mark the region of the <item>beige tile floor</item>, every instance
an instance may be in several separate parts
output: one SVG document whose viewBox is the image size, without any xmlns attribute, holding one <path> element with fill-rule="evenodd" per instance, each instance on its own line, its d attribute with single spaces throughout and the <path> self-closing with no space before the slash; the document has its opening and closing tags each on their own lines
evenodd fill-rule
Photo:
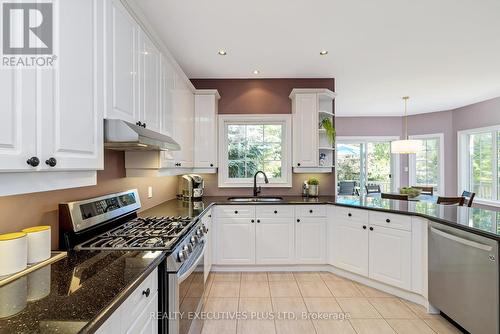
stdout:
<svg viewBox="0 0 500 334">
<path fill-rule="evenodd" d="M 388 294 L 329 273 L 316 272 L 308 273 L 260 272 L 262 273 L 212 273 L 209 277 L 207 284 L 205 311 L 235 313 L 253 315 L 253 319 L 244 319 L 224 318 L 220 320 L 209 320 L 205 322 L 203 333 L 208 334 L 332 334 L 340 333 L 345 334 L 438 334 L 459 333 L 461 332 L 441 316 L 427 314 L 423 307 Z M 302 314 L 330 314 L 330 319 L 304 318 Z M 276 319 L 279 314 L 287 314 L 289 319 Z M 348 318 L 339 319 L 334 316 L 347 316 Z M 267 314 L 273 314 L 275 318 L 269 319 Z"/>
</svg>

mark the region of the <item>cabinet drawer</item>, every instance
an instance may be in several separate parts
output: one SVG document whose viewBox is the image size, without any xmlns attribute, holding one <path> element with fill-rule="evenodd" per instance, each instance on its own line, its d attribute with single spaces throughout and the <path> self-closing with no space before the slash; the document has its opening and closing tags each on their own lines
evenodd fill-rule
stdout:
<svg viewBox="0 0 500 334">
<path fill-rule="evenodd" d="M 294 207 L 291 205 L 260 205 L 256 207 L 256 218 L 272 218 L 274 217 L 278 218 L 294 218 Z"/>
<path fill-rule="evenodd" d="M 221 206 L 217 208 L 217 218 L 225 217 L 234 218 L 250 218 L 255 217 L 255 206 L 251 205 L 228 205 L 224 206 Z"/>
<path fill-rule="evenodd" d="M 335 206 L 335 218 L 337 219 L 345 222 L 352 221 L 364 223 L 368 223 L 368 211 L 366 210 L 354 209 L 345 207 L 341 207 L 337 206 L 336 208 Z"/>
<path fill-rule="evenodd" d="M 411 231 L 411 217 L 407 216 L 394 214 L 381 212 L 369 212 L 369 223 L 372 225 L 381 226 L 389 228 L 399 229 L 400 230 Z"/>
<path fill-rule="evenodd" d="M 325 205 L 297 205 L 295 209 L 296 211 L 296 216 L 299 217 L 326 217 L 326 212 L 327 206 Z"/>
<path fill-rule="evenodd" d="M 122 313 L 127 316 L 122 317 L 122 328 L 127 329 L 131 327 L 134 322 L 140 315 L 157 293 L 158 289 L 158 269 L 155 269 L 131 294 L 124 302 L 122 305 Z M 149 295 L 147 296 L 145 295 L 149 288 Z"/>
</svg>

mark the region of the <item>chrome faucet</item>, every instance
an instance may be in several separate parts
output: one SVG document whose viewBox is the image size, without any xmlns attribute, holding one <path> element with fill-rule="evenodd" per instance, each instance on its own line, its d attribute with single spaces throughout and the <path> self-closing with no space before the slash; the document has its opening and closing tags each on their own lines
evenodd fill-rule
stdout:
<svg viewBox="0 0 500 334">
<path fill-rule="evenodd" d="M 253 195 L 255 197 L 259 196 L 258 195 L 261 191 L 261 186 L 257 187 L 257 176 L 260 172 L 264 177 L 264 179 L 266 184 L 269 183 L 268 177 L 267 176 L 264 172 L 259 170 L 254 175 Z"/>
</svg>

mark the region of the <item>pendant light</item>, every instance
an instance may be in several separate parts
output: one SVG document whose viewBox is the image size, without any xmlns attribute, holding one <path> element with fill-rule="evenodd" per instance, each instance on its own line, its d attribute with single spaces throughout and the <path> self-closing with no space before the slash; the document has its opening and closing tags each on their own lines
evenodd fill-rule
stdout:
<svg viewBox="0 0 500 334">
<path fill-rule="evenodd" d="M 416 154 L 419 149 L 420 142 L 416 140 L 412 140 L 408 139 L 408 128 L 407 123 L 408 119 L 407 112 L 407 104 L 410 96 L 403 96 L 404 106 L 404 110 L 405 126 L 404 139 L 400 140 L 392 141 L 391 144 L 391 153 L 396 154 Z"/>
</svg>

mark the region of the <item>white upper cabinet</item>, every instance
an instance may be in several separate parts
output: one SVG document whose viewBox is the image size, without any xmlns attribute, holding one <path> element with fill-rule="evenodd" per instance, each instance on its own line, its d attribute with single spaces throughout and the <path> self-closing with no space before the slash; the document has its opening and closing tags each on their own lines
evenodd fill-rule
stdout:
<svg viewBox="0 0 500 334">
<path fill-rule="evenodd" d="M 106 69 L 108 78 L 107 95 L 106 118 L 121 119 L 135 124 L 140 118 L 139 111 L 139 92 L 138 71 L 139 61 L 138 52 L 139 48 L 138 37 L 138 25 L 123 6 L 119 0 L 104 1 L 107 5 L 106 31 L 107 41 L 107 67 Z"/>
<path fill-rule="evenodd" d="M 103 169 L 103 93 L 104 89 L 102 77 L 103 69 L 102 57 L 103 53 L 103 26 L 104 2 L 97 0 L 61 0 L 53 3 L 56 7 L 53 12 L 59 13 L 59 27 L 55 29 L 56 38 L 54 52 L 57 56 L 57 64 L 54 68 L 41 71 L 41 80 L 39 88 L 41 92 L 40 101 L 42 114 L 41 121 L 41 136 L 42 142 L 40 155 L 41 169 L 74 170 Z"/>
<path fill-rule="evenodd" d="M 318 138 L 316 132 L 314 130 L 317 126 L 317 98 L 316 94 L 313 93 L 309 94 L 298 94 L 292 99 L 293 113 L 293 167 L 316 167 L 318 164 L 318 156 L 316 150 Z"/>
<path fill-rule="evenodd" d="M 2 171 L 10 171 L 33 170 L 36 168 L 27 163 L 28 159 L 37 156 L 36 139 L 37 141 L 36 110 L 36 75 L 35 70 L 28 70 L 2 69 L 0 72 L 0 108 L 3 120 L 0 124 L 0 167 Z"/>
<path fill-rule="evenodd" d="M 172 96 L 172 103 L 173 121 L 174 125 L 173 130 L 172 137 L 177 141 L 181 148 L 179 151 L 170 152 L 165 156 L 168 164 L 161 167 L 192 168 L 194 164 L 194 95 L 189 89 L 174 89 Z"/>
<path fill-rule="evenodd" d="M 292 100 L 293 134 L 293 168 L 294 172 L 303 172 L 308 173 L 319 172 L 331 172 L 333 164 L 333 148 L 326 138 L 326 132 L 319 130 L 319 121 L 328 116 L 333 121 L 333 101 L 335 93 L 326 89 L 293 89 L 290 98 Z M 321 153 L 325 153 L 325 158 L 321 166 L 319 157 Z M 325 109 L 329 106 L 329 111 Z"/>
<path fill-rule="evenodd" d="M 161 75 L 160 66 L 161 53 L 146 34 L 141 30 L 139 34 L 140 48 L 140 109 L 141 121 L 146 128 L 159 132 L 161 131 L 161 110 L 160 87 L 160 79 Z"/>
<path fill-rule="evenodd" d="M 172 92 L 174 88 L 174 70 L 172 66 L 168 60 L 164 57 L 162 57 L 161 68 L 161 82 L 160 86 L 161 94 L 161 131 L 165 134 L 171 137 L 173 136 L 174 121 L 173 117 L 172 104 Z"/>
<path fill-rule="evenodd" d="M 217 90 L 197 90 L 195 93 L 195 115 L 194 124 L 195 128 L 194 135 L 194 168 L 213 168 L 214 173 L 217 166 L 218 157 L 217 156 L 217 125 L 218 103 L 220 96 Z"/>
</svg>

